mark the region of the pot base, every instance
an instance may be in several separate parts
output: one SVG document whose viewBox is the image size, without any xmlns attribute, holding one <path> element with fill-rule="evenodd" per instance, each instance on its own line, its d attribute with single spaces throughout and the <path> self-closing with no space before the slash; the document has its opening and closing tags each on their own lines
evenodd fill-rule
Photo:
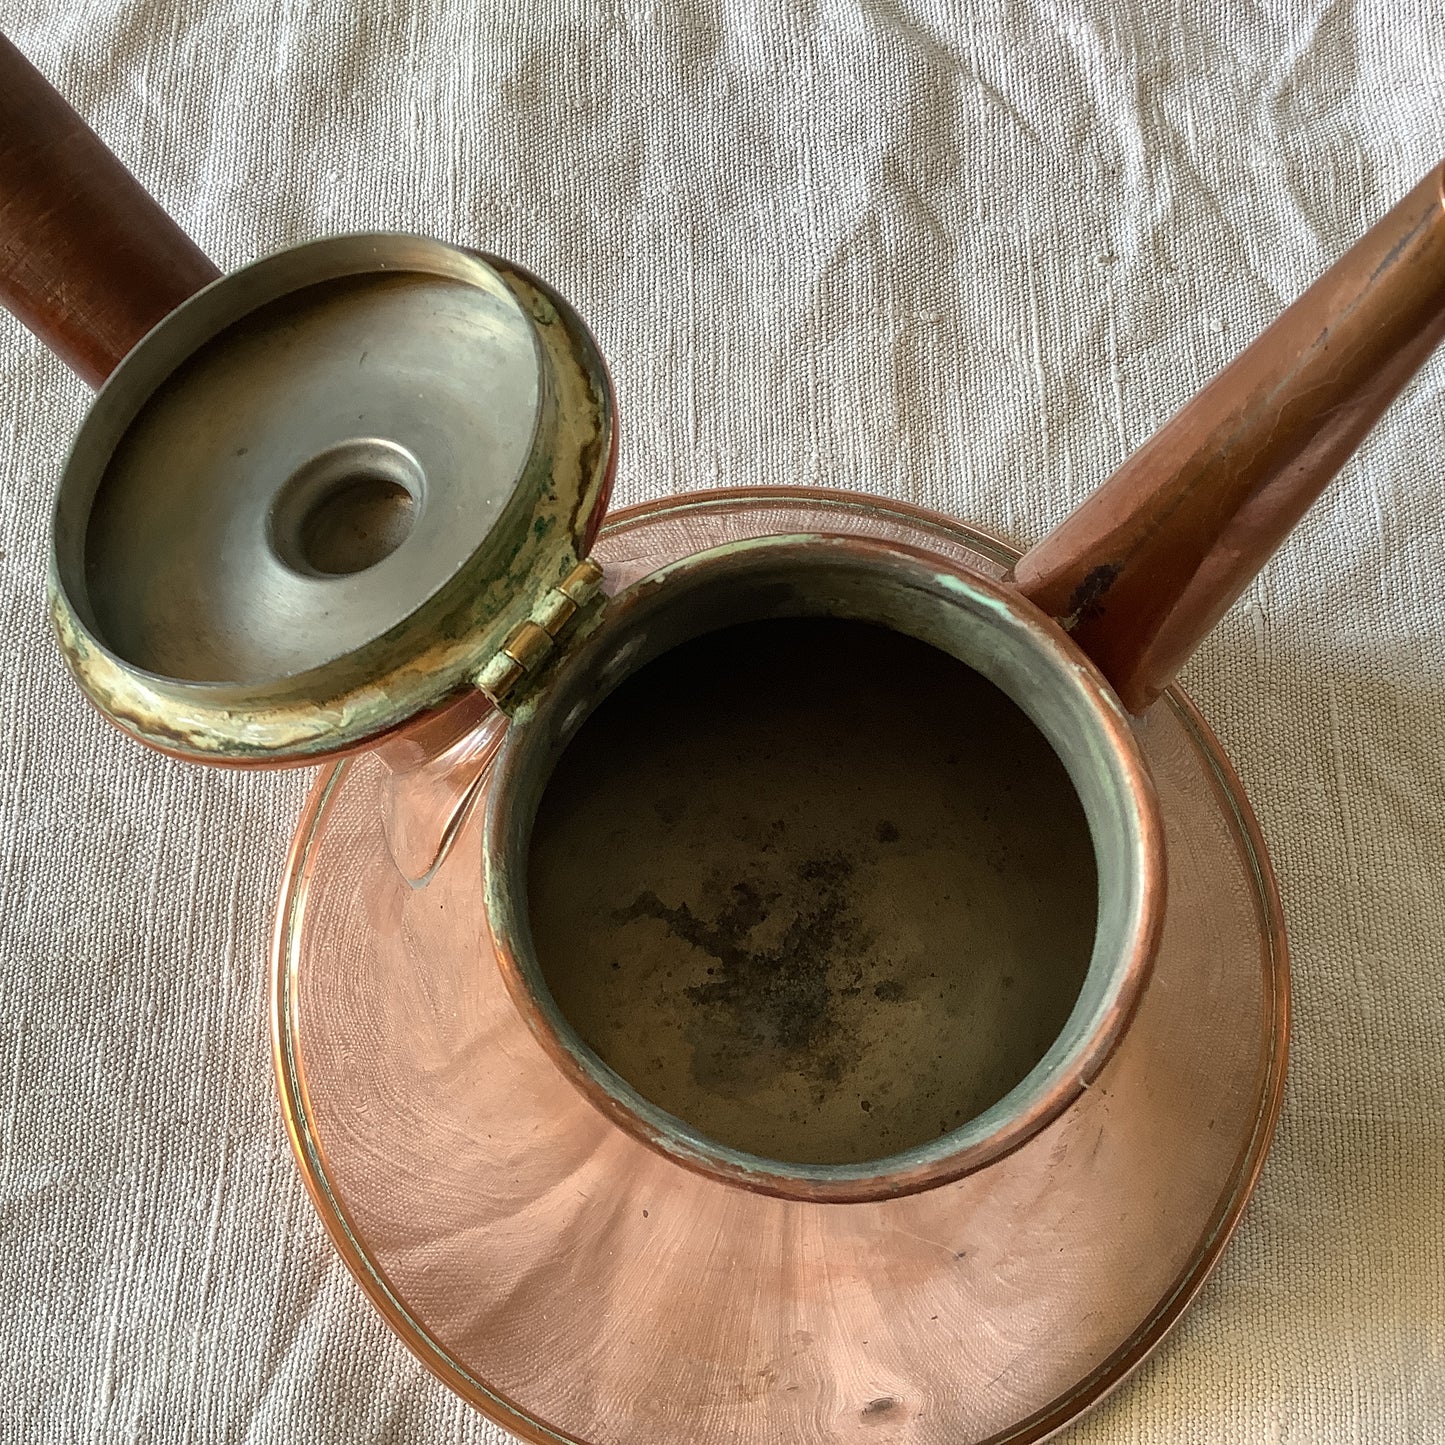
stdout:
<svg viewBox="0 0 1445 1445">
<path fill-rule="evenodd" d="M 1277 898 L 1259 835 L 1233 772 L 1191 704 L 1174 689 L 1137 724 L 1162 802 L 1170 866 L 1168 915 L 1156 969 L 1132 1028 L 1090 1091 L 1038 1137 L 977 1175 L 915 1195 L 865 1204 L 811 1205 L 754 1194 L 677 1165 L 601 1115 L 562 1077 L 527 1030 L 491 961 L 481 897 L 478 812 L 472 811 L 425 889 L 413 887 L 392 865 L 385 826 L 389 772 L 373 755 L 342 763 L 322 776 L 300 825 L 283 895 L 274 964 L 273 1031 L 282 1104 L 304 1178 L 341 1255 L 393 1328 L 435 1374 L 484 1413 L 530 1441 L 703 1445 L 741 1440 L 815 1442 L 1038 1440 L 1067 1423 L 1121 1380 L 1164 1337 L 1215 1263 L 1262 1166 L 1283 1089 L 1289 976 Z M 997 577 L 1015 554 L 965 526 L 866 497 L 774 489 L 674 498 L 612 518 L 595 551 L 617 588 L 685 554 L 734 539 L 787 531 L 874 535 L 943 552 Z"/>
</svg>

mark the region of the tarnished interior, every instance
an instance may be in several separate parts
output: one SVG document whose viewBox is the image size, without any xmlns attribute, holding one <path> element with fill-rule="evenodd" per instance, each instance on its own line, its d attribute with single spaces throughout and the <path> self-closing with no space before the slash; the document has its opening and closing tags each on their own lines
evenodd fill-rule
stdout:
<svg viewBox="0 0 1445 1445">
<path fill-rule="evenodd" d="M 603 702 L 566 749 L 542 801 L 531 848 L 530 901 L 535 950 L 552 997 L 586 1043 L 645 1097 L 713 1139 L 744 1152 L 812 1164 L 852 1163 L 894 1154 L 949 1132 L 999 1100 L 1030 1071 L 1063 1029 L 1091 959 L 1097 877 L 1085 815 L 1058 756 L 1014 703 L 970 668 L 929 645 L 864 622 L 809 618 L 742 624 L 689 642 L 650 663 Z"/>
</svg>

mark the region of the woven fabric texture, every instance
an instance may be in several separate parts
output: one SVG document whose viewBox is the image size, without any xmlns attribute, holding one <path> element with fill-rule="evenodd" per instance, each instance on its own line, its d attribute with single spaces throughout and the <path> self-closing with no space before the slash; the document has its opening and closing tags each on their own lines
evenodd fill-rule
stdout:
<svg viewBox="0 0 1445 1445">
<path fill-rule="evenodd" d="M 591 322 L 614 371 L 623 423 L 619 502 L 701 487 L 786 482 L 848 486 L 931 506 L 1025 542 L 1041 535 L 1445 153 L 1445 10 L 1437 0 L 544 0 L 208 0 L 8 0 L 4 27 L 223 269 L 327 232 L 379 228 L 429 232 L 513 257 L 554 282 Z M 0 1437 L 7 1441 L 498 1442 L 505 1437 L 446 1393 L 392 1338 L 331 1252 L 292 1165 L 273 1092 L 263 1010 L 269 917 L 306 776 L 212 772 L 151 756 L 106 727 L 69 682 L 43 618 L 48 506 L 86 391 L 16 324 L 0 324 Z M 1435 358 L 1190 665 L 1185 679 L 1237 765 L 1273 849 L 1294 949 L 1296 1028 L 1291 1080 L 1276 1149 L 1237 1239 L 1193 1310 L 1153 1360 L 1070 1437 L 1081 1442 L 1385 1442 L 1445 1439 L 1445 356 Z"/>
</svg>

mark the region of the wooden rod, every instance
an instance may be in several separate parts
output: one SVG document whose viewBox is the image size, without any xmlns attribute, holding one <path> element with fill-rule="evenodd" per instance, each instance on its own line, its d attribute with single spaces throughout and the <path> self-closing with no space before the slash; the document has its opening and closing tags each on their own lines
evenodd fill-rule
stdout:
<svg viewBox="0 0 1445 1445">
<path fill-rule="evenodd" d="M 1071 515 L 1021 559 L 1013 575 L 1020 590 L 1060 621 L 1100 667 L 1131 711 L 1142 711 L 1165 686 L 1288 534 L 1445 335 L 1445 166 L 1437 167 L 1229 366 L 1179 411 Z"/>
<path fill-rule="evenodd" d="M 220 274 L 59 94 L 8 40 L 0 35 L 0 301 L 86 382 L 98 387 L 134 344 L 173 308 Z"/>
</svg>

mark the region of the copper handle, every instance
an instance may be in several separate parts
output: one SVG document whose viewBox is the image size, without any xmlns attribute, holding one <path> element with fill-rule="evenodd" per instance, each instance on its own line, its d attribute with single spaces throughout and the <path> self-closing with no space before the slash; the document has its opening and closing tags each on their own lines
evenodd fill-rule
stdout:
<svg viewBox="0 0 1445 1445">
<path fill-rule="evenodd" d="M 1014 579 L 1025 595 L 1060 620 L 1103 670 L 1130 711 L 1141 711 L 1158 695 L 1346 461 L 1399 392 L 1445 336 L 1445 166 L 1437 167 L 1227 368 L 1190 401 L 1073 513 L 1019 561 Z"/>
<path fill-rule="evenodd" d="M 0 301 L 86 382 L 98 387 L 140 337 L 182 301 L 219 275 L 218 270 L 174 223 L 62 97 L 7 39 L 0 35 Z"/>
</svg>

